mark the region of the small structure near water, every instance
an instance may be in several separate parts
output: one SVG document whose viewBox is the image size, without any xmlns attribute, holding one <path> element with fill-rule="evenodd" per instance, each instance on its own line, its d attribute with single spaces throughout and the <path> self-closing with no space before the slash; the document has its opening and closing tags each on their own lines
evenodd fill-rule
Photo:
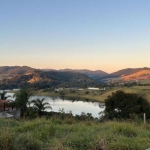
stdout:
<svg viewBox="0 0 150 150">
<path fill-rule="evenodd" d="M 0 112 L 2 112 L 8 110 L 9 104 L 10 101 L 8 100 L 0 100 Z"/>
<path fill-rule="evenodd" d="M 20 117 L 20 110 L 16 108 L 15 108 L 9 104 L 12 102 L 9 100 L 0 100 L 0 118 L 14 118 L 19 119 Z"/>
<path fill-rule="evenodd" d="M 89 90 L 99 90 L 99 88 L 91 87 L 86 88 Z"/>
</svg>

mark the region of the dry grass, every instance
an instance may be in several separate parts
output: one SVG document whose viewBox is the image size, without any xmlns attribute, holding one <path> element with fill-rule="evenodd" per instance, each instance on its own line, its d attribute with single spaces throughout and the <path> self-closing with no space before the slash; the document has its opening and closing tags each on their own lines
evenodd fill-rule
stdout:
<svg viewBox="0 0 150 150">
<path fill-rule="evenodd" d="M 150 72 L 149 70 L 144 70 L 137 72 L 126 76 L 122 76 L 123 79 L 128 80 L 134 79 L 139 80 L 141 79 L 144 80 L 149 78 Z"/>
</svg>

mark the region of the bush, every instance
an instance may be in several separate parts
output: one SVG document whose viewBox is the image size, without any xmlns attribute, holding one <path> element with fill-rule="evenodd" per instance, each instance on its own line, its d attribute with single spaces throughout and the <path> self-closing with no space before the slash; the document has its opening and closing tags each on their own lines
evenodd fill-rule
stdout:
<svg viewBox="0 0 150 150">
<path fill-rule="evenodd" d="M 108 115 L 108 118 L 111 119 L 115 118 L 120 119 L 130 119 L 133 113 L 134 114 L 139 115 L 137 116 L 141 118 L 143 117 L 143 113 L 146 113 L 147 118 L 150 118 L 150 105 L 148 101 L 144 98 L 136 94 L 132 93 L 126 93 L 122 91 L 117 91 L 116 93 L 112 93 L 112 95 L 107 97 L 107 99 L 105 101 L 105 107 L 106 105 L 105 111 Z"/>
</svg>

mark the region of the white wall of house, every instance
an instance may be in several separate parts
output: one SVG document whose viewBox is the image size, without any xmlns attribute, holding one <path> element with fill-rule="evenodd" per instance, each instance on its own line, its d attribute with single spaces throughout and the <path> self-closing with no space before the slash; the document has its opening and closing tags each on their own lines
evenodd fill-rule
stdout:
<svg viewBox="0 0 150 150">
<path fill-rule="evenodd" d="M 99 88 L 89 87 L 88 90 L 99 90 Z"/>
</svg>

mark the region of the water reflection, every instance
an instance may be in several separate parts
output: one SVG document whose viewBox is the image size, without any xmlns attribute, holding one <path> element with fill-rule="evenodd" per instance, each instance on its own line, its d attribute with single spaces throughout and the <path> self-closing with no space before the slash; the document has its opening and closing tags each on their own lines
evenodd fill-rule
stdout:
<svg viewBox="0 0 150 150">
<path fill-rule="evenodd" d="M 29 99 L 31 100 L 35 100 L 39 98 L 40 99 L 44 98 L 46 103 L 47 102 L 50 103 L 51 107 L 52 107 L 52 111 L 58 112 L 59 112 L 59 110 L 63 108 L 65 111 L 65 113 L 67 113 L 71 111 L 73 115 L 79 115 L 83 112 L 87 114 L 87 113 L 91 113 L 93 117 L 99 117 L 98 113 L 104 110 L 105 108 L 105 107 L 104 103 L 97 102 L 93 100 L 92 101 L 88 99 L 77 98 L 73 97 L 72 98 L 70 97 L 57 97 L 41 96 L 33 96 Z M 50 109 L 45 110 L 47 111 L 51 111 Z"/>
</svg>

